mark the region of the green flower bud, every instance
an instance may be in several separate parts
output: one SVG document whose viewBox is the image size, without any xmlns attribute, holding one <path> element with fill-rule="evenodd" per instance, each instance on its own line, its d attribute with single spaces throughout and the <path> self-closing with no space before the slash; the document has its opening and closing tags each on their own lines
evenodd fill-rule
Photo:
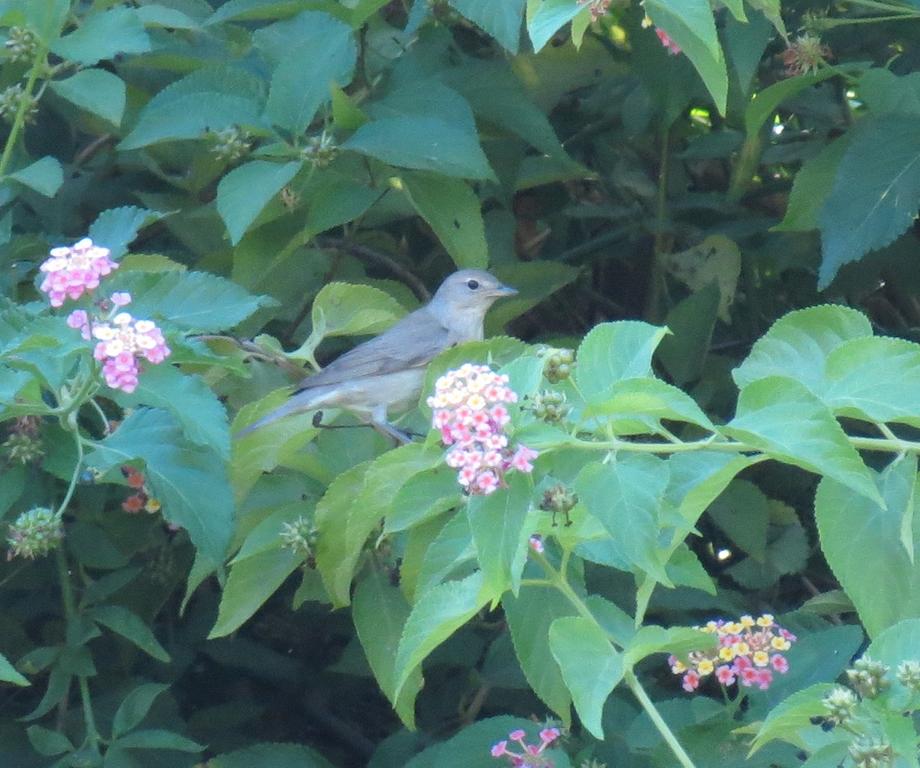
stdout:
<svg viewBox="0 0 920 768">
<path fill-rule="evenodd" d="M 898 667 L 896 673 L 897 678 L 900 683 L 914 692 L 920 692 L 920 661 L 913 660 L 909 660 L 901 663 Z"/>
<path fill-rule="evenodd" d="M 34 462 L 41 458 L 44 454 L 42 442 L 27 434 L 19 433 L 13 433 L 2 445 L 2 452 L 6 455 L 10 462 L 15 462 L 22 465 L 26 465 Z"/>
<path fill-rule="evenodd" d="M 36 507 L 20 515 L 9 527 L 7 532 L 8 558 L 20 557 L 26 559 L 34 559 L 45 556 L 58 547 L 64 536 L 61 517 L 48 508 Z"/>
<path fill-rule="evenodd" d="M 850 745 L 849 753 L 854 762 L 855 768 L 887 768 L 892 765 L 893 757 L 893 750 L 890 744 L 880 739 L 859 738 Z"/>
<path fill-rule="evenodd" d="M 248 155 L 251 149 L 251 139 L 248 133 L 234 125 L 220 131 L 211 132 L 210 136 L 213 143 L 211 150 L 222 162 L 235 162 Z"/>
<path fill-rule="evenodd" d="M 38 47 L 38 39 L 30 29 L 17 26 L 11 26 L 8 31 L 8 38 L 4 44 L 9 56 L 10 61 L 16 63 L 30 63 L 34 60 Z"/>
<path fill-rule="evenodd" d="M 822 701 L 823 705 L 829 710 L 829 718 L 836 723 L 841 724 L 849 721 L 854 714 L 858 701 L 857 696 L 850 690 L 839 685 L 831 691 Z"/>
<path fill-rule="evenodd" d="M 301 516 L 292 522 L 283 524 L 279 535 L 286 546 L 296 554 L 309 562 L 314 558 L 314 549 L 317 537 L 317 532 L 312 522 L 303 516 Z"/>
<path fill-rule="evenodd" d="M 38 111 L 38 104 L 34 97 L 26 93 L 21 83 L 8 87 L 0 93 L 0 118 L 9 123 L 13 123 L 23 101 L 26 101 L 25 122 L 33 123 Z"/>
<path fill-rule="evenodd" d="M 329 165 L 339 153 L 339 148 L 336 146 L 332 137 L 324 132 L 322 134 L 308 138 L 307 146 L 301 152 L 304 159 L 318 167 L 323 167 Z"/>
<path fill-rule="evenodd" d="M 863 698 L 875 698 L 882 692 L 890 687 L 890 683 L 885 677 L 889 670 L 887 666 L 864 656 L 855 662 L 853 668 L 846 671 L 850 685 Z"/>
</svg>

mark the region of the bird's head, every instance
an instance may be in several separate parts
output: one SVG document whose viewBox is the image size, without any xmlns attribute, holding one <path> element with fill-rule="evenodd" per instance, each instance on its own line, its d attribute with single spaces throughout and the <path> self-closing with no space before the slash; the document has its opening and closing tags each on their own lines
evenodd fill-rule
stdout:
<svg viewBox="0 0 920 768">
<path fill-rule="evenodd" d="M 493 275 L 483 270 L 465 269 L 453 273 L 444 280 L 433 297 L 431 304 L 433 309 L 472 314 L 483 316 L 490 306 L 499 298 L 518 294 L 517 290 L 505 285 Z"/>
</svg>

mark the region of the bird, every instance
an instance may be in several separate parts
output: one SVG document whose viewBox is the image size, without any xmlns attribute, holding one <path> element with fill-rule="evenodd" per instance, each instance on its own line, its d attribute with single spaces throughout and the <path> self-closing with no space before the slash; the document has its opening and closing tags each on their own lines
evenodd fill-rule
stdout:
<svg viewBox="0 0 920 768">
<path fill-rule="evenodd" d="M 452 273 L 442 282 L 429 303 L 404 317 L 384 332 L 341 355 L 320 371 L 306 378 L 299 384 L 285 403 L 236 434 L 241 437 L 290 415 L 330 407 L 348 410 L 383 434 L 401 443 L 408 442 L 408 436 L 388 422 L 389 410 L 406 410 L 417 402 L 422 388 L 427 364 L 441 352 L 460 343 L 484 339 L 484 317 L 494 302 L 503 297 L 515 295 L 519 292 L 483 269 L 464 269 Z"/>
</svg>

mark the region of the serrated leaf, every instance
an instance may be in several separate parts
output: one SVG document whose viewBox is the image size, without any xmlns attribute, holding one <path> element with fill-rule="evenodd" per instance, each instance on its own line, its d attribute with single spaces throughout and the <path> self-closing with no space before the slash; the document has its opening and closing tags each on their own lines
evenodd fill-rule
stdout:
<svg viewBox="0 0 920 768">
<path fill-rule="evenodd" d="M 625 379 L 647 377 L 652 374 L 651 361 L 655 348 L 667 332 L 665 328 L 658 327 L 639 321 L 618 321 L 595 326 L 583 339 L 577 351 L 576 381 L 581 392 L 587 400 L 601 398 L 615 382 Z"/>
<path fill-rule="evenodd" d="M 214 66 L 200 69 L 158 92 L 143 108 L 133 129 L 118 145 L 120 150 L 136 149 L 164 141 L 201 138 L 208 130 L 216 132 L 231 127 L 259 127 L 262 123 L 263 84 L 260 79 L 240 69 Z"/>
<path fill-rule="evenodd" d="M 220 755 L 209 759 L 209 768 L 278 768 L 333 768 L 332 764 L 311 748 L 300 744 L 284 743 L 261 743 L 226 754 Z"/>
<path fill-rule="evenodd" d="M 233 246 L 238 243 L 265 207 L 294 177 L 303 165 L 300 161 L 281 164 L 256 160 L 239 166 L 223 177 L 218 185 L 217 196 L 217 209 L 227 228 Z"/>
<path fill-rule="evenodd" d="M 528 531 L 525 527 L 534 486 L 530 477 L 515 472 L 508 480 L 508 486 L 486 496 L 471 496 L 467 502 L 467 515 L 483 578 L 484 588 L 493 600 L 497 600 L 507 589 L 517 592 L 526 558 Z"/>
<path fill-rule="evenodd" d="M 145 26 L 160 27 L 170 29 L 178 29 L 195 30 L 199 28 L 199 23 L 185 12 L 159 4 L 149 4 L 137 8 L 138 15 Z"/>
<path fill-rule="evenodd" d="M 479 197 L 464 181 L 431 174 L 407 173 L 401 177 L 402 187 L 418 212 L 432 228 L 440 241 L 458 268 L 484 268 L 488 266 L 488 253 Z"/>
<path fill-rule="evenodd" d="M 818 155 L 806 161 L 796 174 L 788 201 L 785 215 L 781 223 L 773 227 L 773 231 L 805 231 L 817 229 L 819 225 L 819 214 L 832 190 L 838 167 L 852 137 L 848 132 L 825 146 Z"/>
<path fill-rule="evenodd" d="M 96 244 L 109 248 L 111 257 L 116 260 L 126 253 L 129 245 L 133 242 L 140 230 L 162 219 L 165 214 L 160 212 L 133 206 L 123 206 L 102 211 L 90 226 L 88 235 Z"/>
<path fill-rule="evenodd" d="M 9 175 L 10 178 L 46 197 L 53 197 L 63 184 L 63 170 L 61 164 L 55 157 L 46 156 L 33 163 Z"/>
<path fill-rule="evenodd" d="M 394 695 L 398 698 L 415 670 L 419 668 L 425 658 L 485 605 L 488 599 L 484 592 L 482 575 L 477 572 L 461 580 L 440 584 L 423 593 L 412 608 L 399 643 L 395 661 L 394 684 Z"/>
<path fill-rule="evenodd" d="M 815 501 L 815 512 L 822 550 L 835 576 L 848 595 L 869 635 L 873 638 L 902 619 L 920 617 L 920 561 L 912 561 L 901 540 L 902 521 L 906 518 L 912 522 L 912 542 L 915 552 L 920 546 L 920 521 L 918 517 L 917 458 L 905 456 L 894 460 L 876 479 L 885 507 L 862 496 L 855 497 L 841 482 L 825 478 L 819 486 Z M 884 563 L 884 568 L 866 568 L 868 562 Z"/>
<path fill-rule="evenodd" d="M 88 615 L 91 620 L 106 627 L 127 640 L 157 660 L 167 663 L 171 661 L 170 656 L 156 638 L 152 631 L 138 616 L 122 606 L 114 605 L 97 605 L 88 611 Z"/>
<path fill-rule="evenodd" d="M 421 594 L 444 581 L 464 566 L 475 561 L 476 552 L 466 515 L 461 510 L 446 523 L 428 547 L 420 568 L 415 590 L 415 594 Z"/>
<path fill-rule="evenodd" d="M 392 533 L 408 529 L 427 521 L 440 513 L 460 504 L 461 500 L 461 487 L 457 481 L 456 471 L 446 466 L 441 466 L 419 474 L 409 479 L 398 492 L 391 508 L 386 517 L 384 532 Z"/>
<path fill-rule="evenodd" d="M 155 729 L 134 731 L 114 741 L 111 746 L 126 749 L 171 750 L 192 753 L 204 751 L 204 746 L 171 731 Z"/>
<path fill-rule="evenodd" d="M 410 729 L 415 729 L 414 703 L 423 683 L 421 671 L 418 667 L 411 673 L 398 699 L 394 699 L 394 661 L 401 636 L 411 609 L 398 588 L 392 585 L 387 577 L 375 569 L 357 585 L 352 606 L 352 614 L 357 634 L 378 684 L 390 700 L 406 727 Z"/>
<path fill-rule="evenodd" d="M 748 136 L 755 136 L 780 105 L 785 101 L 800 93 L 804 90 L 825 80 L 837 75 L 836 71 L 828 68 L 813 74 L 807 74 L 784 79 L 758 92 L 750 102 L 745 112 L 745 128 Z"/>
<path fill-rule="evenodd" d="M 581 616 L 555 618 L 549 630 L 549 643 L 553 656 L 559 665 L 564 680 L 571 693 L 577 711 L 585 728 L 596 738 L 603 740 L 604 734 L 601 721 L 605 702 L 624 674 L 624 656 L 615 650 L 605 634 L 597 624 Z"/>
<path fill-rule="evenodd" d="M 614 383 L 608 391 L 589 400 L 584 412 L 586 417 L 597 416 L 611 417 L 646 416 L 656 421 L 666 420 L 683 421 L 695 424 L 709 430 L 714 430 L 713 424 L 692 398 L 681 390 L 657 379 L 649 377 L 625 379 Z"/>
<path fill-rule="evenodd" d="M 728 487 L 710 506 L 707 513 L 716 524 L 738 547 L 758 561 L 763 561 L 766 555 L 768 525 L 770 512 L 767 498 L 757 486 L 747 481 L 735 479 Z"/>
<path fill-rule="evenodd" d="M 835 686 L 828 683 L 820 683 L 793 694 L 783 702 L 772 709 L 760 728 L 753 742 L 749 755 L 752 755 L 770 741 L 780 739 L 803 747 L 806 743 L 798 733 L 802 730 L 811 726 L 811 718 L 818 716 L 827 716 L 827 709 L 821 702 Z"/>
<path fill-rule="evenodd" d="M 362 126 L 342 145 L 342 149 L 351 150 L 399 167 L 437 172 L 447 176 L 475 179 L 494 179 L 494 174 L 481 147 L 475 130 L 465 126 L 458 126 L 439 118 L 419 116 L 398 116 L 372 121 Z"/>
<path fill-rule="evenodd" d="M 667 653 L 681 657 L 693 651 L 714 651 L 717 646 L 716 638 L 712 635 L 693 628 L 685 627 L 672 627 L 668 628 L 652 625 L 646 625 L 639 628 L 624 650 L 625 663 L 632 667 L 647 656 L 659 653 Z"/>
<path fill-rule="evenodd" d="M 828 355 L 847 340 L 872 336 L 872 327 L 865 315 L 851 308 L 833 305 L 825 305 L 790 312 L 775 322 L 767 332 L 756 342 L 747 358 L 732 374 L 735 383 L 742 389 L 754 381 L 771 376 L 791 376 L 815 391 L 820 391 L 823 385 L 825 362 Z"/>
<path fill-rule="evenodd" d="M 121 701 L 113 719 L 112 734 L 115 739 L 138 726 L 146 716 L 157 697 L 169 688 L 167 684 L 145 683 L 135 688 Z"/>
<path fill-rule="evenodd" d="M 189 446 L 183 439 L 180 426 L 171 414 L 157 409 L 139 409 L 129 415 L 112 435 L 98 443 L 86 462 L 103 472 L 138 459 L 144 460 L 146 477 L 153 494 L 162 504 L 162 513 L 167 520 L 186 529 L 193 543 L 202 555 L 215 564 L 222 562 L 232 534 L 234 505 L 227 478 L 225 465 L 214 452 Z"/>
<path fill-rule="evenodd" d="M 296 135 L 301 133 L 310 125 L 319 107 L 331 99 L 330 87 L 334 84 L 346 86 L 351 80 L 357 56 L 357 47 L 352 29 L 329 14 L 312 11 L 304 11 L 292 19 L 275 23 L 256 32 L 253 39 L 268 59 L 276 61 L 266 108 L 266 117 L 274 124 L 290 131 Z M 304 77 L 303 63 L 306 59 L 311 61 L 310 76 Z"/>
<path fill-rule="evenodd" d="M 632 566 L 647 573 L 663 584 L 670 584 L 662 563 L 658 543 L 658 515 L 668 483 L 669 469 L 667 462 L 649 455 L 625 454 L 608 463 L 591 463 L 581 472 L 575 482 L 575 489 L 581 502 L 617 541 L 619 548 Z"/>
<path fill-rule="evenodd" d="M 449 0 L 449 4 L 464 17 L 475 24 L 492 37 L 511 53 L 516 54 L 518 50 L 525 0 L 507 0 L 497 3 L 492 0 Z"/>
<path fill-rule="evenodd" d="M 907 230 L 915 218 L 920 201 L 920 138 L 916 130 L 916 117 L 903 115 L 885 115 L 878 118 L 868 117 L 853 128 L 853 136 L 840 161 L 834 185 L 819 216 L 822 244 L 822 260 L 819 272 L 818 289 L 826 288 L 844 264 L 860 259 L 867 253 L 887 245 Z"/>
<path fill-rule="evenodd" d="M 834 479 L 868 499 L 881 502 L 881 498 L 870 473 L 830 410 L 802 384 L 796 380 L 779 376 L 756 380 L 741 390 L 735 418 L 721 430 L 724 434 L 754 446 L 773 458 Z"/>
<path fill-rule="evenodd" d="M 535 53 L 539 52 L 549 41 L 557 31 L 574 18 L 583 10 L 584 6 L 576 0 L 531 0 L 527 5 L 526 21 L 528 34 L 532 42 Z"/>
<path fill-rule="evenodd" d="M 63 80 L 51 81 L 50 88 L 62 98 L 116 126 L 120 126 L 126 102 L 126 84 L 116 75 L 102 69 L 85 69 Z"/>
<path fill-rule="evenodd" d="M 64 59 L 91 66 L 104 59 L 110 59 L 121 53 L 144 53 L 151 50 L 151 43 L 143 24 L 134 8 L 118 7 L 106 11 L 89 14 L 75 30 L 52 44 L 51 50 Z"/>
</svg>

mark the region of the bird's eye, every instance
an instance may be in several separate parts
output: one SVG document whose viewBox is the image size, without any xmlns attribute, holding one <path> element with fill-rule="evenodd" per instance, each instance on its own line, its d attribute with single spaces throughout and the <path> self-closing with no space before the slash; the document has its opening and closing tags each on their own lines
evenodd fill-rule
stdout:
<svg viewBox="0 0 920 768">
<path fill-rule="evenodd" d="M 474 279 L 469 279 L 466 284 L 469 289 L 474 290 L 478 289 L 480 285 L 478 281 Z"/>
</svg>

